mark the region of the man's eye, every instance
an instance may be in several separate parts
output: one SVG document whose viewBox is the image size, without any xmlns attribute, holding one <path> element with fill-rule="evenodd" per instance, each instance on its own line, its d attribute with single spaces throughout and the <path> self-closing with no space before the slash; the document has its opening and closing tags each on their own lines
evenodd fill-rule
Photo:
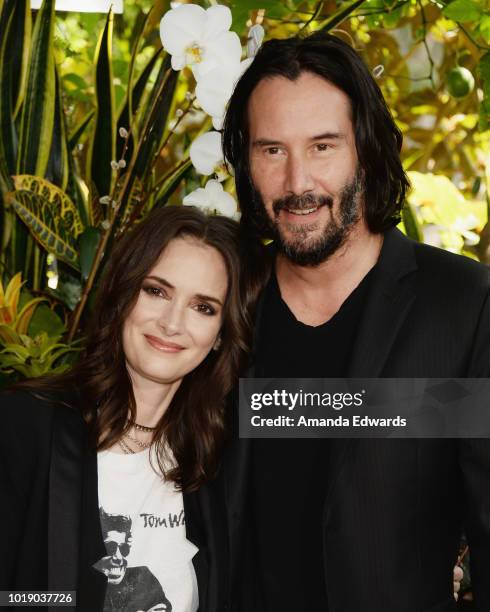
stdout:
<svg viewBox="0 0 490 612">
<path fill-rule="evenodd" d="M 266 149 L 266 153 L 267 153 L 270 155 L 277 155 L 280 151 L 279 147 L 269 147 Z"/>
<path fill-rule="evenodd" d="M 195 308 L 198 312 L 207 315 L 212 315 L 216 314 L 216 312 L 214 308 L 213 308 L 209 305 L 205 303 L 198 303 Z"/>
<path fill-rule="evenodd" d="M 316 146 L 317 150 L 320 151 L 325 151 L 329 149 L 330 145 L 326 143 L 317 143 Z"/>
</svg>

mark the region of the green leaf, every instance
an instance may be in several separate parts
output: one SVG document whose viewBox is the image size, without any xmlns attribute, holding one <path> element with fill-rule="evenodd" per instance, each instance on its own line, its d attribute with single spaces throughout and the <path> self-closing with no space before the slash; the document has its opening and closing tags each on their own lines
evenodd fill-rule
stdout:
<svg viewBox="0 0 490 612">
<path fill-rule="evenodd" d="M 54 118 L 53 135 L 50 155 L 46 172 L 46 179 L 65 190 L 68 182 L 69 165 L 68 156 L 68 150 L 66 134 L 66 123 L 60 87 L 60 80 L 56 69 L 55 72 L 56 78 L 55 113 Z"/>
<path fill-rule="evenodd" d="M 12 3 L 7 3 L 3 8 L 2 14 L 0 20 L 0 82 L 2 85 L 0 88 L 0 158 L 2 161 L 2 174 L 6 175 L 14 173 L 16 153 L 14 144 L 16 140 L 15 127 L 13 120 L 12 97 L 12 71 L 11 50 L 9 46 L 10 34 L 14 17 L 15 10 L 8 10 Z"/>
<path fill-rule="evenodd" d="M 96 108 L 95 130 L 87 158 L 87 173 L 95 187 L 99 196 L 111 193 L 112 180 L 111 163 L 115 155 L 115 108 L 112 61 L 113 14 L 111 9 L 107 17 L 105 27 L 99 39 L 96 50 L 95 59 L 96 70 L 95 74 Z"/>
<path fill-rule="evenodd" d="M 442 11 L 445 17 L 454 21 L 462 22 L 475 21 L 479 19 L 483 12 L 483 8 L 478 0 L 455 0 L 447 5 Z"/>
<path fill-rule="evenodd" d="M 74 148 L 79 142 L 83 134 L 90 123 L 95 114 L 95 110 L 90 110 L 83 118 L 80 122 L 75 128 L 69 138 L 68 145 L 69 149 L 73 150 Z"/>
<path fill-rule="evenodd" d="M 317 27 L 316 26 L 315 30 L 325 31 L 329 31 L 336 27 L 340 24 L 367 0 L 353 0 L 350 2 L 342 3 L 340 7 L 335 11 Z"/>
<path fill-rule="evenodd" d="M 402 218 L 407 236 L 418 242 L 423 242 L 423 234 L 418 221 L 417 218 L 414 206 L 409 202 L 406 201 L 402 210 Z"/>
<path fill-rule="evenodd" d="M 18 157 L 17 158 L 17 173 L 22 174 L 35 174 L 39 176 L 44 176 L 48 162 L 51 146 L 54 120 L 55 104 L 55 81 L 53 47 L 54 17 L 54 0 L 44 0 L 43 4 L 38 13 L 34 28 L 26 95 L 22 110 Z"/>
<path fill-rule="evenodd" d="M 187 159 L 182 162 L 167 175 L 157 193 L 156 200 L 156 207 L 160 207 L 166 204 L 173 193 L 189 170 L 192 166 L 190 159 Z"/>
<path fill-rule="evenodd" d="M 61 318 L 57 315 L 55 311 L 45 304 L 40 304 L 35 311 L 29 324 L 28 333 L 32 338 L 43 332 L 47 333 L 49 336 L 57 338 L 61 337 L 65 331 L 65 326 Z"/>
<path fill-rule="evenodd" d="M 80 263 L 80 267 L 83 281 L 86 282 L 90 273 L 101 235 L 101 231 L 97 228 L 91 227 L 87 227 L 80 237 L 79 241 Z"/>
<path fill-rule="evenodd" d="M 76 245 L 78 237 L 84 229 L 77 209 L 68 196 L 56 186 L 40 178 L 26 175 L 14 176 L 16 189 L 13 193 L 7 194 L 7 198 L 17 214 L 28 227 L 34 237 L 47 251 L 52 253 L 58 258 L 79 271 L 78 255 Z"/>
<path fill-rule="evenodd" d="M 14 5 L 15 8 L 7 45 L 12 71 L 11 91 L 14 108 L 13 115 L 17 116 L 26 93 L 27 78 L 31 45 L 32 29 L 32 21 L 30 7 L 30 0 L 6 0 L 4 7 L 6 10 L 9 4 Z"/>
</svg>

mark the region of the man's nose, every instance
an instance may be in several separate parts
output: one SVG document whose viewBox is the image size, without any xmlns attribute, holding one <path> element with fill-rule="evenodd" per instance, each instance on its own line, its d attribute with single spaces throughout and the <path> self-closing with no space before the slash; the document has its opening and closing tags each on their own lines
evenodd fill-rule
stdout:
<svg viewBox="0 0 490 612">
<path fill-rule="evenodd" d="M 285 181 L 285 191 L 298 196 L 311 191 L 314 189 L 314 183 L 309 162 L 307 158 L 300 154 L 291 153 L 288 158 Z"/>
<path fill-rule="evenodd" d="M 183 321 L 185 312 L 185 308 L 175 300 L 170 300 L 169 302 L 165 302 L 163 309 L 160 315 L 158 323 L 165 333 L 170 336 L 182 333 Z"/>
</svg>

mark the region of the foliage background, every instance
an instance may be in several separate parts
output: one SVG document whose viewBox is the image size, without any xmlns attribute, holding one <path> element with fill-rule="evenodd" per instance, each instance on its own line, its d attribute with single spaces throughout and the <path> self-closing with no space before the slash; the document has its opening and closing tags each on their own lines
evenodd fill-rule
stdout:
<svg viewBox="0 0 490 612">
<path fill-rule="evenodd" d="M 184 196 L 204 182 L 188 160 L 188 148 L 194 137 L 210 128 L 210 119 L 193 100 L 195 81 L 189 68 L 178 73 L 168 70 L 168 59 L 162 51 L 158 28 L 162 15 L 170 8 L 168 0 L 125 0 L 123 15 L 53 12 L 54 0 L 45 0 L 41 11 L 31 11 L 29 0 L 0 0 L 0 249 L 0 370 L 8 380 L 64 368 L 80 346 L 97 283 L 115 238 L 157 205 L 180 204 Z M 490 226 L 488 220 L 490 97 L 490 9 L 485 0 L 322 0 L 230 0 L 234 29 L 246 47 L 248 27 L 259 22 L 265 27 L 266 38 L 302 35 L 322 28 L 348 40 L 362 55 L 371 68 L 404 135 L 403 161 L 414 186 L 405 210 L 404 229 L 410 236 L 490 263 Z M 450 73 L 457 66 L 469 69 L 476 82 L 465 97 L 455 98 Z M 123 158 L 125 167 L 112 170 L 109 162 Z M 199 0 L 204 8 L 216 3 L 212 0 Z M 130 132 L 126 139 L 119 134 L 121 126 Z M 7 285 L 19 272 L 20 276 L 7 292 Z M 232 179 L 226 181 L 226 189 L 233 193 Z"/>
</svg>

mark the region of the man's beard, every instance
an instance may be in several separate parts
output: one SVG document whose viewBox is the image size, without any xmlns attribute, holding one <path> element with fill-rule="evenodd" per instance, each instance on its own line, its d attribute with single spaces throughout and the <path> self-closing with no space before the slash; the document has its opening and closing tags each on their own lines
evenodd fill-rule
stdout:
<svg viewBox="0 0 490 612">
<path fill-rule="evenodd" d="M 298 196 L 294 195 L 274 200 L 272 204 L 274 220 L 271 219 L 265 209 L 263 201 L 258 191 L 254 189 L 254 198 L 255 210 L 271 234 L 277 249 L 289 260 L 296 265 L 314 267 L 325 261 L 335 253 L 345 242 L 352 228 L 360 216 L 360 202 L 363 191 L 362 173 L 358 165 L 352 181 L 344 185 L 340 192 L 340 197 L 337 215 L 341 217 L 338 221 L 333 215 L 333 208 L 334 202 L 331 196 L 308 194 Z M 322 234 L 314 240 L 309 239 L 309 233 L 316 229 L 317 223 L 288 224 L 289 231 L 296 234 L 294 238 L 284 239 L 277 224 L 280 209 L 305 210 L 316 206 L 328 206 L 331 212 L 331 217 Z"/>
</svg>

